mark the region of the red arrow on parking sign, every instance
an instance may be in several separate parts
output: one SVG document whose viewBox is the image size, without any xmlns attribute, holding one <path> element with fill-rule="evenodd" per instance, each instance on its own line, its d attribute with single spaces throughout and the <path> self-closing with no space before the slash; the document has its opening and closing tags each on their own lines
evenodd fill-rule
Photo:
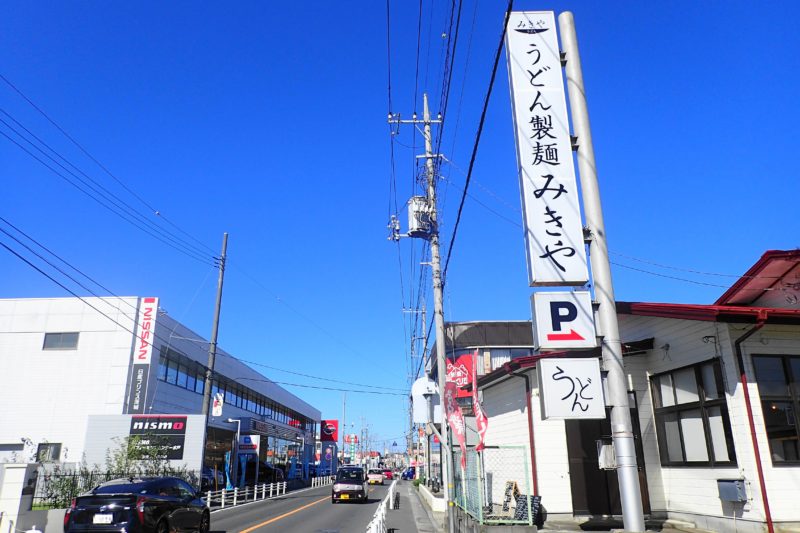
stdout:
<svg viewBox="0 0 800 533">
<path fill-rule="evenodd" d="M 547 339 L 553 341 L 559 341 L 582 340 L 586 340 L 579 333 L 572 329 L 571 329 L 569 333 L 552 333 L 546 335 Z"/>
</svg>

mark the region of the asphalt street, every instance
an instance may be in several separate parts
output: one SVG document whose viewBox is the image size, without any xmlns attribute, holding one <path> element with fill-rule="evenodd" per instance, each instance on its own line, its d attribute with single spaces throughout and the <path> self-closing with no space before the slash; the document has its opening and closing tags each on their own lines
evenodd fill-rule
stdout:
<svg viewBox="0 0 800 533">
<path fill-rule="evenodd" d="M 331 485 L 291 492 L 278 498 L 256 502 L 232 508 L 215 511 L 211 517 L 211 533 L 275 533 L 280 532 L 303 533 L 363 533 L 376 511 L 379 504 L 388 492 L 388 483 L 384 486 L 374 485 L 370 487 L 369 499 L 367 503 L 342 502 L 331 504 Z"/>
</svg>

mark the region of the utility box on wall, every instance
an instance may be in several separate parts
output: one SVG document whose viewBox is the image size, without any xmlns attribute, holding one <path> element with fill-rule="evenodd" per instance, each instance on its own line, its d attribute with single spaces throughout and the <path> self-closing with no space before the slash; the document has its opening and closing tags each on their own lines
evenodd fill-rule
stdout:
<svg viewBox="0 0 800 533">
<path fill-rule="evenodd" d="M 722 501 L 737 502 L 747 502 L 747 497 L 744 479 L 721 479 L 717 480 L 719 496 Z"/>
</svg>

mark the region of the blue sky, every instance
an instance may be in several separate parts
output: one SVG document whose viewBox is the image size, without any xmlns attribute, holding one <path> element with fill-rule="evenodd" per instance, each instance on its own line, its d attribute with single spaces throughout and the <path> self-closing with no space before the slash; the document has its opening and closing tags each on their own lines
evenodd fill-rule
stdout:
<svg viewBox="0 0 800 533">
<path fill-rule="evenodd" d="M 414 191 L 414 158 L 422 141 L 409 126 L 402 127 L 394 145 L 396 198 L 390 194 L 391 164 L 388 112 L 387 23 L 385 2 L 291 3 L 13 2 L 0 23 L 0 45 L 5 52 L 0 71 L 122 182 L 112 179 L 5 84 L 0 83 L 0 107 L 94 179 L 163 228 L 165 218 L 215 252 L 225 231 L 231 236 L 219 342 L 240 358 L 291 371 L 394 389 L 406 388 L 409 369 L 409 319 L 419 281 L 421 242 L 387 242 L 386 224 L 397 200 L 405 230 L 404 202 Z M 515 10 L 573 10 L 578 31 L 617 298 L 629 301 L 711 303 L 766 250 L 797 248 L 795 134 L 800 40 L 795 25 L 800 9 L 796 2 L 771 2 L 768 10 L 743 2 L 515 2 Z M 217 272 L 126 224 L 0 136 L 0 165 L 4 187 L 2 216 L 119 295 L 157 295 L 171 316 L 209 337 Z M 507 79 L 503 54 L 464 211 L 447 276 L 445 320 L 529 319 L 530 313 Z M 454 164 L 443 164 L 439 191 L 444 245 L 449 244 L 506 3 L 464 1 L 441 152 Z M 440 110 L 441 77 L 450 3 L 425 0 L 417 66 L 418 2 L 391 1 L 391 109 L 409 116 L 427 90 L 434 113 Z M 408 422 L 403 397 L 349 393 L 346 419 L 369 424 L 380 439 L 399 440 Z M 66 296 L 66 292 L 2 249 L 0 297 Z M 332 418 L 341 418 L 342 392 L 288 387 Z M 324 387 L 350 387 L 262 368 L 274 380 Z M 156 218 L 126 187 L 164 215 Z"/>
</svg>

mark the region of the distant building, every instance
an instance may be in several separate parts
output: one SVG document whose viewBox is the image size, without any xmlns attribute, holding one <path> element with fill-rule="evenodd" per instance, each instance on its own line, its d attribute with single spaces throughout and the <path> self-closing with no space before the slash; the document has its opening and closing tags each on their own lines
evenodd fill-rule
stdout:
<svg viewBox="0 0 800 533">
<path fill-rule="evenodd" d="M 36 459 L 42 461 L 104 463 L 105 452 L 120 438 L 149 432 L 164 435 L 174 446 L 173 459 L 199 471 L 201 464 L 204 419 L 201 415 L 209 342 L 161 311 L 156 298 L 100 298 L 1 299 L 0 306 L 0 403 L 3 407 L 0 428 L 0 461 Z M 218 348 L 211 394 L 224 400 L 221 414 L 209 417 L 205 467 L 224 469 L 224 453 L 232 448 L 238 428 L 243 438 L 242 452 L 257 453 L 261 460 L 301 475 L 308 470 L 290 467 L 290 463 L 307 464 L 312 460 L 321 412 L 226 352 Z M 227 419 L 239 420 L 241 428 Z"/>
</svg>

